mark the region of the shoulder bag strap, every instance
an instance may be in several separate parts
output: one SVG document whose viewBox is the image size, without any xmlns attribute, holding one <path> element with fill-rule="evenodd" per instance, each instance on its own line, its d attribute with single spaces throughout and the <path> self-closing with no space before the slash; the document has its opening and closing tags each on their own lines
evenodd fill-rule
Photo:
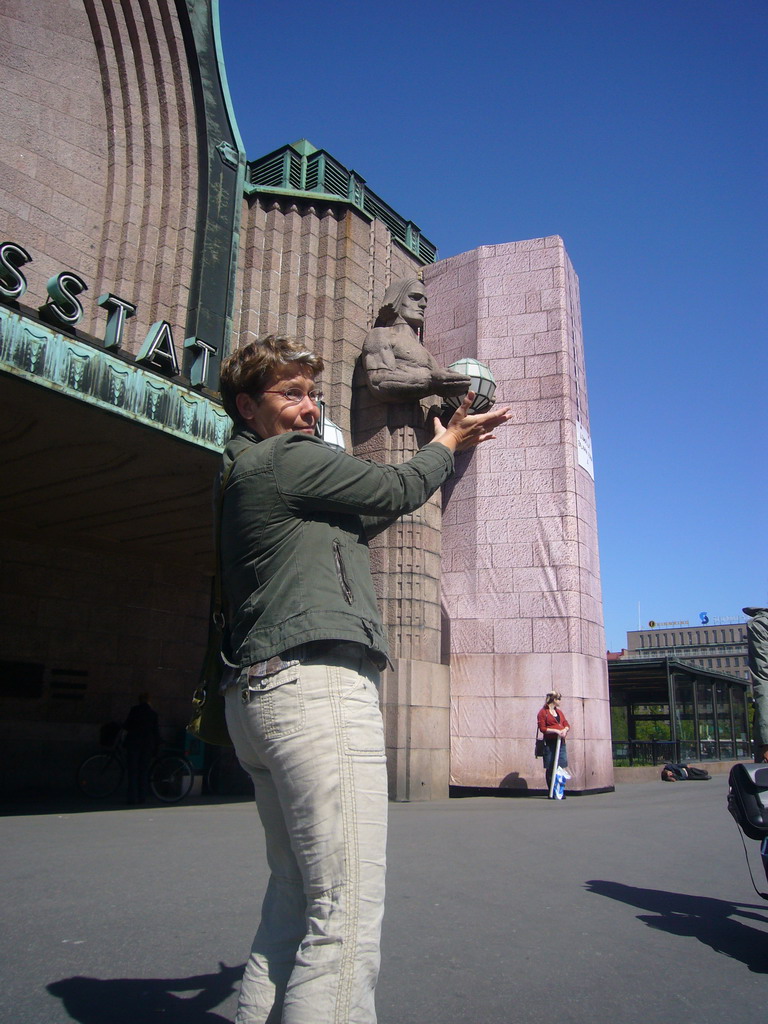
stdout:
<svg viewBox="0 0 768 1024">
<path fill-rule="evenodd" d="M 213 600 L 213 620 L 218 629 L 223 633 L 225 622 L 223 611 L 222 580 L 221 551 L 221 524 L 225 491 L 238 457 L 246 449 L 241 449 L 241 451 L 235 454 L 229 465 L 223 472 L 217 500 L 214 507 L 215 568 Z"/>
</svg>

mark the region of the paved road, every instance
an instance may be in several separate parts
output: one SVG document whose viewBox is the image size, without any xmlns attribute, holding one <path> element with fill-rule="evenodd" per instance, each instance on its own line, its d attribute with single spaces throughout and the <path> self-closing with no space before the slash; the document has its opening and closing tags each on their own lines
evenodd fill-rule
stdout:
<svg viewBox="0 0 768 1024">
<path fill-rule="evenodd" d="M 726 778 L 706 782 L 625 784 L 612 794 L 570 798 L 562 804 L 531 798 L 480 798 L 391 806 L 389 894 L 378 1000 L 380 1024 L 751 1024 L 765 1013 L 768 964 L 768 905 L 752 891 L 737 831 L 725 809 Z M 5 817 L 0 825 L 3 856 L 0 1019 L 11 1024 L 151 1024 L 220 1024 L 233 1018 L 236 982 L 254 929 L 265 870 L 252 807 L 246 802 L 92 811 L 77 809 Z M 757 843 L 748 843 L 758 870 Z"/>
</svg>

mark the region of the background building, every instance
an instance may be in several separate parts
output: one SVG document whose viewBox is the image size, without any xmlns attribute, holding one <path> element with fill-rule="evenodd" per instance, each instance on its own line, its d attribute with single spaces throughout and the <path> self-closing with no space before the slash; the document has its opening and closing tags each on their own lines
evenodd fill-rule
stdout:
<svg viewBox="0 0 768 1024">
<path fill-rule="evenodd" d="M 426 342 L 445 363 L 469 354 L 489 363 L 515 418 L 495 459 L 482 452 L 463 461 L 446 492 L 381 536 L 373 550 L 373 564 L 395 667 L 382 681 L 392 796 L 405 800 L 445 796 L 448 784 L 541 789 L 544 776 L 532 755 L 535 712 L 552 685 L 567 694 L 576 789 L 611 786 L 610 739 L 593 479 L 577 280 L 559 237 L 485 247 L 437 264 L 435 245 L 329 153 L 302 139 L 248 162 L 230 105 L 219 44 L 217 3 L 194 0 L 9 0 L 0 13 L 0 79 L 5 111 L 0 151 L 0 430 L 2 434 L 0 694 L 3 787 L 70 785 L 76 762 L 96 742 L 102 723 L 122 720 L 139 691 L 149 690 L 169 737 L 182 734 L 206 638 L 212 560 L 210 484 L 230 427 L 217 396 L 219 361 L 234 347 L 272 331 L 304 338 L 323 356 L 330 418 L 342 428 L 349 449 L 373 458 L 402 458 L 401 430 L 365 398 L 355 371 L 363 342 L 389 281 L 423 270 L 430 293 Z"/>
<path fill-rule="evenodd" d="M 627 632 L 627 646 L 623 656 L 627 658 L 650 658 L 669 657 L 701 667 L 750 680 L 747 657 L 746 621 L 732 621 L 718 620 L 714 622 L 692 624 L 680 623 L 659 626 L 652 628 Z"/>
</svg>

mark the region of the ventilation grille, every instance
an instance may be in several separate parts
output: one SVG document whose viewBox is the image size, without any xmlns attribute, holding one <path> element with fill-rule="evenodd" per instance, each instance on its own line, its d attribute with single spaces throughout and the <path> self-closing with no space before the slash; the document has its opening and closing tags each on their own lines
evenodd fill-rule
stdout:
<svg viewBox="0 0 768 1024">
<path fill-rule="evenodd" d="M 306 155 L 290 146 L 248 164 L 248 181 L 253 187 L 291 192 L 323 195 L 351 203 L 371 217 L 385 224 L 393 238 L 415 255 L 423 263 L 434 263 L 437 257 L 437 248 L 423 236 L 415 225 L 398 214 L 378 196 L 366 188 L 365 182 L 347 169 L 323 150 L 316 150 Z"/>
</svg>

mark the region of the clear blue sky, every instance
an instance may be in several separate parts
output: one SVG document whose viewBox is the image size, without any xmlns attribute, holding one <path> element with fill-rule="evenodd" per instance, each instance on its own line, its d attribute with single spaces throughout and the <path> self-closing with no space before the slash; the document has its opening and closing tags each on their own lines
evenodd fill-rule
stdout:
<svg viewBox="0 0 768 1024">
<path fill-rule="evenodd" d="M 639 621 L 737 616 L 744 604 L 768 604 L 768 494 L 767 181 L 768 5 L 765 0 L 521 0 L 363 3 L 340 0 L 329 6 L 298 0 L 282 7 L 250 0 L 220 0 L 226 68 L 238 123 L 249 160 L 304 137 L 364 176 L 373 189 L 402 215 L 415 221 L 444 258 L 486 244 L 560 234 L 580 277 L 598 507 L 607 646 L 619 650 Z"/>
</svg>

